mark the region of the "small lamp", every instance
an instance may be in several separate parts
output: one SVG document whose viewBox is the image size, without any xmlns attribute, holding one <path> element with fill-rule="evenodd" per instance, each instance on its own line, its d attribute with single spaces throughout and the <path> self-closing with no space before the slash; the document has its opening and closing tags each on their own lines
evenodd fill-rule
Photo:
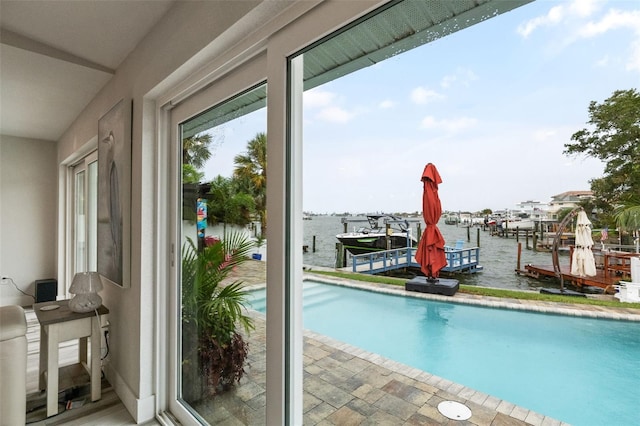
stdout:
<svg viewBox="0 0 640 426">
<path fill-rule="evenodd" d="M 100 275 L 96 272 L 79 272 L 74 277 L 69 292 L 76 295 L 69 301 L 69 307 L 72 311 L 82 313 L 89 312 L 94 310 L 101 306 L 103 299 L 96 293 L 104 288 L 103 287 Z"/>
</svg>

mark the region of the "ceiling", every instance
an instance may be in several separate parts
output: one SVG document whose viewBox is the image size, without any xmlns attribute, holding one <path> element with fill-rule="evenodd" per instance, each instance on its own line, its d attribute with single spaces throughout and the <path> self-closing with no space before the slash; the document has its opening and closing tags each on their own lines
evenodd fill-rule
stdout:
<svg viewBox="0 0 640 426">
<path fill-rule="evenodd" d="M 0 0 L 0 135 L 6 135 L 46 140 L 57 141 L 89 102 L 112 77 L 120 64 L 177 0 L 144 0 L 130 1 L 108 0 L 57 0 Z"/>
</svg>

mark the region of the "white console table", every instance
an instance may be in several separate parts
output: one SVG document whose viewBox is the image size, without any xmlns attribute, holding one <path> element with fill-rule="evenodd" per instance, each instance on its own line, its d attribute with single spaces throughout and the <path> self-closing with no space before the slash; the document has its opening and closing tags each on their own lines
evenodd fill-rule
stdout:
<svg viewBox="0 0 640 426">
<path fill-rule="evenodd" d="M 68 306 L 69 299 L 59 301 L 39 303 L 33 305 L 34 310 L 41 327 L 40 338 L 39 388 L 46 391 L 47 407 L 47 417 L 56 415 L 58 411 L 59 358 L 58 349 L 59 343 L 74 339 L 80 339 L 79 350 L 79 360 L 89 372 L 91 383 L 91 400 L 95 401 L 101 399 L 101 325 L 95 312 L 77 313 L 70 310 Z M 98 310 L 98 314 L 103 315 L 110 311 L 102 305 Z M 91 339 L 91 350 L 88 354 L 87 337 Z M 59 308 L 50 308 L 57 305 Z"/>
</svg>

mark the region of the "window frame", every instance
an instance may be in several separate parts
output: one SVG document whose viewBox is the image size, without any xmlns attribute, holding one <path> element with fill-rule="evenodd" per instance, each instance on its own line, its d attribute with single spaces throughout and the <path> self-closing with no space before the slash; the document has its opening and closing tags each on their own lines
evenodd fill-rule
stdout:
<svg viewBox="0 0 640 426">
<path fill-rule="evenodd" d="M 158 379 L 157 411 L 159 418 L 164 418 L 166 410 L 185 424 L 197 423 L 196 418 L 177 401 L 176 363 L 177 327 L 175 319 L 167 319 L 166 312 L 178 313 L 179 295 L 175 284 L 179 272 L 177 255 L 179 241 L 178 222 L 180 204 L 176 202 L 179 189 L 176 174 L 180 170 L 179 157 L 174 141 L 178 140 L 180 123 L 262 81 L 267 81 L 267 132 L 270 142 L 266 148 L 269 161 L 267 197 L 267 208 L 269 212 L 267 281 L 268 285 L 267 349 L 266 424 L 301 424 L 303 410 L 302 393 L 302 310 L 301 293 L 287 293 L 286 288 L 302 276 L 302 251 L 293 249 L 302 243 L 302 189 L 301 176 L 302 164 L 301 125 L 292 131 L 291 125 L 302 117 L 301 110 L 292 110 L 292 101 L 302 94 L 299 87 L 290 80 L 290 58 L 320 39 L 388 1 L 346 2 L 338 9 L 325 2 L 302 2 L 283 14 L 291 19 L 281 27 L 275 26 L 270 37 L 258 32 L 251 37 L 228 57 L 217 58 L 206 68 L 210 70 L 205 78 L 200 73 L 191 81 L 186 81 L 168 91 L 157 100 L 156 107 L 158 146 L 156 161 L 158 181 L 157 199 L 159 204 L 168 208 L 159 210 L 156 223 L 158 232 L 157 258 L 169 260 L 158 262 L 156 273 L 162 285 L 156 299 L 156 371 Z M 302 108 L 298 99 L 295 107 Z"/>
<path fill-rule="evenodd" d="M 95 187 L 91 188 L 91 178 L 90 169 L 92 165 L 97 166 L 98 156 L 97 150 L 93 150 L 69 166 L 67 171 L 68 189 L 68 208 L 67 221 L 69 225 L 70 232 L 68 236 L 68 266 L 66 270 L 67 279 L 64 281 L 70 283 L 75 273 L 89 270 L 91 264 L 95 264 L 96 259 L 90 260 L 91 252 L 95 256 L 97 242 L 94 235 L 90 239 L 89 232 L 91 221 L 90 214 L 91 214 L 89 202 L 91 191 L 93 188 L 93 194 L 97 195 L 97 175 L 95 182 Z M 85 243 L 84 252 L 84 260 L 83 265 L 77 265 L 77 253 L 78 249 L 77 244 L 78 239 L 77 212 L 78 195 L 77 190 L 77 177 L 80 173 L 84 173 L 84 190 L 82 195 L 84 202 L 84 239 Z M 66 287 L 63 294 L 67 293 Z M 92 251 L 90 245 L 94 246 Z M 97 221 L 97 217 L 93 218 Z"/>
<path fill-rule="evenodd" d="M 181 223 L 182 193 L 181 186 L 182 154 L 181 150 L 182 124 L 217 105 L 221 105 L 249 89 L 266 83 L 264 72 L 266 65 L 266 51 L 256 53 L 251 59 L 238 65 L 230 72 L 215 76 L 205 87 L 182 100 L 166 112 L 169 139 L 166 148 L 167 166 L 163 172 L 168 176 L 167 182 L 170 187 L 167 197 L 168 214 L 161 219 L 170 230 L 167 234 L 165 246 L 170 250 L 165 254 L 170 259 L 162 273 L 168 281 L 168 294 L 163 303 L 167 305 L 169 314 L 164 318 L 158 318 L 162 327 L 169 330 L 165 356 L 160 362 L 167 367 L 168 376 L 163 379 L 166 387 L 167 403 L 165 408 L 183 424 L 197 423 L 199 417 L 179 399 L 180 372 L 179 365 L 179 350 L 180 308 L 179 303 L 181 299 L 180 288 L 181 264 L 179 256 L 181 249 Z"/>
</svg>

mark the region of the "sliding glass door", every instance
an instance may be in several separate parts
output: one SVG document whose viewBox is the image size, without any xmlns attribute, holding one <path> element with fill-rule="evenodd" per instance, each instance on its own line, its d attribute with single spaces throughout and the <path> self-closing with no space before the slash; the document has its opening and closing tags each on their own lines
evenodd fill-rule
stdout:
<svg viewBox="0 0 640 426">
<path fill-rule="evenodd" d="M 189 99 L 172 111 L 172 122 L 176 133 L 171 149 L 173 155 L 175 191 L 175 228 L 173 245 L 176 255 L 171 274 L 175 284 L 174 296 L 178 302 L 171 316 L 176 335 L 172 337 L 171 354 L 172 382 L 170 386 L 171 410 L 183 423 L 192 423 L 194 418 L 201 423 L 264 424 L 265 414 L 266 376 L 265 317 L 249 309 L 250 287 L 264 287 L 266 283 L 266 194 L 267 184 L 266 83 L 226 82 L 215 85 Z"/>
<path fill-rule="evenodd" d="M 168 310 L 169 348 L 169 403 L 171 412 L 185 425 L 194 422 L 252 424 L 301 424 L 303 420 L 303 368 L 307 367 L 303 354 L 302 307 L 303 242 L 303 208 L 313 213 L 375 208 L 364 199 L 365 189 L 376 203 L 384 199 L 390 209 L 399 184 L 383 191 L 376 191 L 399 173 L 389 168 L 393 159 L 403 171 L 417 169 L 406 164 L 423 162 L 425 158 L 398 150 L 403 141 L 395 137 L 398 125 L 406 116 L 390 121 L 387 109 L 395 103 L 385 98 L 398 95 L 397 91 L 383 95 L 384 84 L 365 84 L 366 79 L 391 63 L 394 56 L 519 5 L 517 1 L 500 6 L 442 2 L 372 2 L 321 2 L 301 12 L 286 23 L 271 21 L 273 33 L 266 26 L 249 35 L 236 56 L 212 68 L 211 76 L 187 82 L 163 103 L 161 113 L 169 116 L 166 130 L 171 134 L 167 153 L 168 197 L 169 212 L 167 241 Z M 232 328 L 220 297 L 225 289 L 237 300 L 246 301 L 247 284 L 264 285 L 266 281 L 266 316 L 240 309 L 235 311 Z M 223 345 L 244 360 L 244 373 L 229 378 L 229 368 L 222 368 Z M 306 382 L 304 403 L 317 397 L 319 411 L 327 407 Z M 351 99 L 360 102 L 349 110 L 343 108 L 347 84 Z M 389 77 L 394 81 L 406 81 L 407 68 Z M 366 181 L 357 193 L 350 189 L 356 180 Z M 259 275 L 246 269 L 249 265 L 267 269 Z M 240 364 L 237 358 L 228 367 L 232 370 Z M 334 236 L 341 229 L 325 231 Z M 218 364 L 209 362 L 215 353 Z M 324 378 L 311 377 L 322 385 Z M 165 167 L 160 153 L 159 168 Z M 354 128 L 356 120 L 363 128 Z"/>
</svg>

